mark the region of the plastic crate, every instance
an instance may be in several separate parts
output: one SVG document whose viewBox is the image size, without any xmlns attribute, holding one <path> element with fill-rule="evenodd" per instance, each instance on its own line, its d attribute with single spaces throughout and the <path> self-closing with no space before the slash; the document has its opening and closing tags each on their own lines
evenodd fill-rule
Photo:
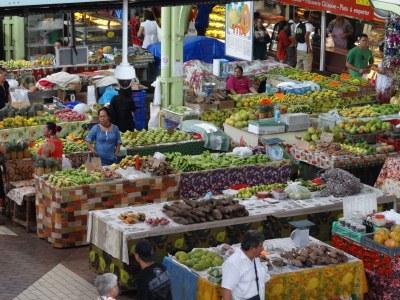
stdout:
<svg viewBox="0 0 400 300">
<path fill-rule="evenodd" d="M 400 123 L 400 119 L 395 119 L 388 121 L 394 126 L 399 125 Z"/>
<path fill-rule="evenodd" d="M 334 233 L 343 237 L 348 238 L 352 240 L 358 242 L 356 243 L 361 243 L 361 240 L 365 233 L 358 233 L 351 230 L 347 228 L 342 226 L 336 221 L 332 223 L 332 233 Z"/>
<path fill-rule="evenodd" d="M 385 139 L 381 137 L 378 135 L 376 138 L 376 142 L 379 143 L 387 143 L 385 144 L 390 145 L 394 146 L 394 147 L 396 151 L 400 151 L 400 138 L 399 140 L 391 139 Z"/>
<path fill-rule="evenodd" d="M 71 110 L 77 105 L 82 103 L 83 102 L 76 101 L 74 102 L 65 102 L 62 104 L 66 107 L 70 108 Z"/>
<path fill-rule="evenodd" d="M 182 123 L 184 120 L 188 120 L 199 119 L 199 113 L 189 108 L 185 114 L 179 114 L 172 111 L 168 109 L 163 108 L 162 111 L 163 114 L 165 118 L 178 123 Z"/>
<path fill-rule="evenodd" d="M 400 247 L 398 247 L 390 248 L 382 244 L 376 243 L 373 239 L 374 233 L 364 235 L 361 239 L 361 244 L 366 246 L 381 253 L 385 254 L 389 256 L 396 256 L 400 254 Z"/>
</svg>

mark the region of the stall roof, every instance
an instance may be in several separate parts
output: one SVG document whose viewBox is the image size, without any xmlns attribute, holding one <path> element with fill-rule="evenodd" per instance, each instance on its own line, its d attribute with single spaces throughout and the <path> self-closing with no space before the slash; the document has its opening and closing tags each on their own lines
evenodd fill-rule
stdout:
<svg viewBox="0 0 400 300">
<path fill-rule="evenodd" d="M 375 8 L 387 11 L 397 13 L 395 14 L 400 15 L 400 1 L 398 0 L 370 0 L 372 4 Z"/>
<path fill-rule="evenodd" d="M 98 8 L 105 9 L 122 9 L 122 0 L 0 0 L 0 16 L 25 16 L 31 14 L 37 14 L 61 12 L 82 11 L 92 11 Z M 163 6 L 171 6 L 205 4 L 223 4 L 233 2 L 232 0 L 173 0 L 169 1 L 151 0 L 129 0 L 129 7 L 143 7 L 160 6 L 161 2 Z"/>
</svg>

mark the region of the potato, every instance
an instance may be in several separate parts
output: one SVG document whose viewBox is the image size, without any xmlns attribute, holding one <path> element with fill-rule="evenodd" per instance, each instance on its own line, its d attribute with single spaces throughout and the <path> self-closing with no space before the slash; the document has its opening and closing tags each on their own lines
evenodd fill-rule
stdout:
<svg viewBox="0 0 400 300">
<path fill-rule="evenodd" d="M 295 259 L 291 259 L 293 260 L 290 260 L 290 262 L 293 266 L 300 267 L 300 268 L 304 266 L 303 265 L 301 261 Z"/>
</svg>

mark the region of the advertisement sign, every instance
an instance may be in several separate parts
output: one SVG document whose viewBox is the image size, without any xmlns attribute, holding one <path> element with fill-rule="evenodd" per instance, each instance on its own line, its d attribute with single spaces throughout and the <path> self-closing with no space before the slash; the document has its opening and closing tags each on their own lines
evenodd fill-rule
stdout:
<svg viewBox="0 0 400 300">
<path fill-rule="evenodd" d="M 370 5 L 369 0 L 340 0 L 342 1 L 333 0 L 277 0 L 281 3 L 302 7 L 307 8 L 314 10 L 327 11 L 332 14 L 349 16 L 358 19 L 369 20 L 373 20 L 374 16 L 374 8 Z"/>
<path fill-rule="evenodd" d="M 234 2 L 226 5 L 225 47 L 225 55 L 237 58 L 250 61 L 252 60 L 253 48 L 254 22 L 253 19 L 253 1 L 246 1 L 242 2 Z"/>
<path fill-rule="evenodd" d="M 0 7 L 8 7 L 25 6 L 46 5 L 68 4 L 84 3 L 93 2 L 99 2 L 99 0 L 21 0 L 17 1 L 7 0 L 1 0 L 0 3 Z M 101 0 L 105 2 L 109 1 L 113 1 L 111 0 Z M 121 4 L 122 6 L 122 2 L 121 0 Z"/>
</svg>

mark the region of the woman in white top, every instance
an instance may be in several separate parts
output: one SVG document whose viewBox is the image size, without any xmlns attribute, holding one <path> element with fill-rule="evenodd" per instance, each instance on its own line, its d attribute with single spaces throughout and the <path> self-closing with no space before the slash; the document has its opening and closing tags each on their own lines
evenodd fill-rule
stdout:
<svg viewBox="0 0 400 300">
<path fill-rule="evenodd" d="M 154 17 L 153 12 L 149 11 L 150 10 L 145 10 L 144 15 L 145 21 L 141 23 L 141 25 L 138 32 L 138 38 L 142 37 L 143 39 L 143 43 L 142 48 L 147 49 L 148 46 L 155 43 L 159 42 L 157 34 L 157 23 L 154 19 Z"/>
</svg>

